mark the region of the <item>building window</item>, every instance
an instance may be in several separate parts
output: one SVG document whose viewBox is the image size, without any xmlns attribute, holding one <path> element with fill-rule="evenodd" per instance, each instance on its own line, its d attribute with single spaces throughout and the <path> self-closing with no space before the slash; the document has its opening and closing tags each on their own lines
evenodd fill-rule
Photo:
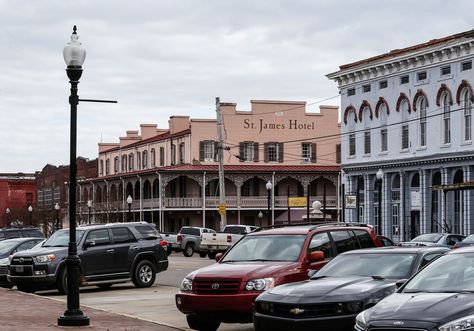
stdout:
<svg viewBox="0 0 474 331">
<path fill-rule="evenodd" d="M 164 166 L 165 164 L 165 152 L 164 147 L 160 147 L 159 152 L 160 150 L 160 166 Z"/>
<path fill-rule="evenodd" d="M 426 100 L 422 96 L 419 100 L 420 119 L 419 120 L 419 143 L 421 147 L 427 146 L 426 145 L 426 124 L 427 126 L 426 117 Z"/>
<path fill-rule="evenodd" d="M 472 61 L 466 61 L 461 64 L 461 71 L 464 71 L 472 69 Z"/>
<path fill-rule="evenodd" d="M 302 153 L 301 155 L 303 164 L 304 163 L 316 163 L 316 144 L 314 143 L 308 143 L 304 142 L 306 143 L 302 143 Z"/>
<path fill-rule="evenodd" d="M 243 142 L 239 143 L 239 158 L 241 162 L 258 162 L 259 160 L 259 145 L 257 142 L 247 141 L 248 142 Z"/>
<path fill-rule="evenodd" d="M 384 81 L 380 81 L 379 84 L 379 89 L 384 89 L 388 87 L 388 81 L 386 80 L 382 80 Z"/>
<path fill-rule="evenodd" d="M 444 93 L 441 99 L 441 103 L 443 112 L 443 143 L 448 145 L 451 141 L 450 136 L 450 107 L 449 103 L 448 94 Z"/>
<path fill-rule="evenodd" d="M 150 152 L 150 157 L 151 167 L 155 167 L 156 165 L 156 155 L 155 150 L 153 147 Z"/>
<path fill-rule="evenodd" d="M 451 66 L 447 65 L 449 66 L 444 66 L 440 68 L 440 75 L 442 76 L 451 74 Z"/>
<path fill-rule="evenodd" d="M 171 165 L 175 165 L 176 163 L 176 146 L 175 144 L 171 144 Z"/>
<path fill-rule="evenodd" d="M 409 83 L 409 76 L 407 75 L 403 75 L 405 76 L 401 76 L 400 79 L 400 84 L 405 84 Z"/>
<path fill-rule="evenodd" d="M 130 153 L 128 157 L 129 161 L 129 170 L 132 171 L 134 170 L 134 156 L 132 152 L 131 155 Z"/>
<path fill-rule="evenodd" d="M 273 143 L 265 143 L 265 162 L 279 162 L 280 158 L 280 144 L 276 142 L 271 142 Z"/>
<path fill-rule="evenodd" d="M 349 136 L 349 156 L 355 156 L 356 152 L 356 140 L 355 133 L 350 133 Z"/>
<path fill-rule="evenodd" d="M 148 166 L 148 154 L 146 150 L 142 152 L 142 165 L 143 169 L 146 169 Z"/>
<path fill-rule="evenodd" d="M 105 168 L 106 174 L 107 176 L 110 172 L 110 159 L 106 159 Z"/>
<path fill-rule="evenodd" d="M 140 170 L 141 168 L 141 154 L 138 150 L 137 152 L 137 170 Z"/>
<path fill-rule="evenodd" d="M 114 158 L 114 172 L 117 173 L 119 172 L 119 157 L 117 156 L 115 157 Z"/>
<path fill-rule="evenodd" d="M 350 96 L 351 96 L 355 95 L 356 89 L 354 88 L 349 88 L 347 91 L 347 95 Z"/>
<path fill-rule="evenodd" d="M 427 79 L 427 72 L 425 71 L 421 71 L 423 72 L 418 72 L 417 75 L 417 81 L 422 81 Z"/>
<path fill-rule="evenodd" d="M 370 129 L 366 130 L 365 129 L 364 136 L 364 154 L 370 154 L 371 152 L 371 138 Z"/>
<path fill-rule="evenodd" d="M 392 207 L 392 235 L 398 236 L 399 234 L 399 204 L 393 204 Z"/>
<path fill-rule="evenodd" d="M 471 113 L 472 106 L 470 93 L 468 89 L 464 89 L 462 92 L 462 100 L 464 119 L 464 140 L 469 142 L 472 138 L 471 128 L 472 124 Z"/>
<path fill-rule="evenodd" d="M 200 144 L 200 161 L 209 162 L 211 162 L 215 160 L 217 149 L 217 142 L 209 140 L 205 140 L 207 141 L 201 141 Z"/>
<path fill-rule="evenodd" d="M 402 100 L 400 106 L 400 110 L 402 117 L 402 123 L 401 130 L 402 128 L 401 137 L 401 146 L 402 150 L 408 149 L 410 144 L 409 139 L 409 127 L 408 122 L 409 106 L 408 102 L 406 99 Z"/>
<path fill-rule="evenodd" d="M 100 168 L 99 166 L 100 171 L 100 175 L 103 175 L 104 173 L 104 161 L 102 160 L 100 160 Z"/>
<path fill-rule="evenodd" d="M 363 93 L 366 93 L 371 91 L 371 85 L 369 84 L 365 85 L 363 85 L 362 88 Z"/>
<path fill-rule="evenodd" d="M 381 152 L 386 152 L 387 150 L 388 141 L 387 128 L 382 128 L 380 132 L 381 134 Z"/>
<path fill-rule="evenodd" d="M 179 145 L 179 162 L 180 164 L 184 164 L 185 162 L 185 143 L 183 142 L 182 141 Z"/>
<path fill-rule="evenodd" d="M 405 125 L 402 125 L 402 149 L 408 149 L 409 147 L 409 127 L 407 124 L 403 124 Z"/>
<path fill-rule="evenodd" d="M 121 168 L 122 172 L 126 172 L 127 170 L 127 155 L 122 155 L 122 159 L 121 157 L 122 161 Z"/>
</svg>

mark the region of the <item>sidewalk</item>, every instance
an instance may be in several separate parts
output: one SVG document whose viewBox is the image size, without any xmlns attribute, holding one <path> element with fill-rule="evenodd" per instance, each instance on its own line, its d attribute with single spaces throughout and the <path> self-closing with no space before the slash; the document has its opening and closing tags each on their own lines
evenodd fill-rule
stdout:
<svg viewBox="0 0 474 331">
<path fill-rule="evenodd" d="M 57 318 L 63 314 L 66 309 L 66 305 L 62 302 L 32 294 L 23 293 L 16 290 L 11 290 L 0 288 L 0 330 L 5 331 L 16 331 L 20 330 L 29 331 L 57 330 L 116 331 L 176 331 L 181 330 L 174 328 L 143 320 L 118 314 L 111 313 L 87 307 L 81 307 L 84 314 L 90 318 L 90 326 L 84 327 L 59 327 L 57 324 Z"/>
</svg>

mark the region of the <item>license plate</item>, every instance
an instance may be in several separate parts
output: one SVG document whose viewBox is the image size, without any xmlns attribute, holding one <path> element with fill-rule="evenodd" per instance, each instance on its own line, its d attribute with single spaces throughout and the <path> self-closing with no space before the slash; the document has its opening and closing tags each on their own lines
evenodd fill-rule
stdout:
<svg viewBox="0 0 474 331">
<path fill-rule="evenodd" d="M 24 266 L 16 266 L 15 270 L 17 271 L 15 272 L 22 273 L 24 272 Z"/>
</svg>

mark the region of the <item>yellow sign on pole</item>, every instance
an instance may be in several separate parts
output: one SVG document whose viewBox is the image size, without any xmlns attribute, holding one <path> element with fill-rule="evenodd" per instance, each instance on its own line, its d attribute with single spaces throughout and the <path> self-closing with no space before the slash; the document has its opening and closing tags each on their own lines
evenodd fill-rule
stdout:
<svg viewBox="0 0 474 331">
<path fill-rule="evenodd" d="M 288 206 L 291 207 L 306 207 L 307 205 L 307 198 L 305 197 L 289 197 L 288 200 Z"/>
<path fill-rule="evenodd" d="M 226 212 L 226 205 L 224 204 L 220 204 L 219 207 L 219 211 L 218 209 L 219 214 L 224 215 Z"/>
</svg>

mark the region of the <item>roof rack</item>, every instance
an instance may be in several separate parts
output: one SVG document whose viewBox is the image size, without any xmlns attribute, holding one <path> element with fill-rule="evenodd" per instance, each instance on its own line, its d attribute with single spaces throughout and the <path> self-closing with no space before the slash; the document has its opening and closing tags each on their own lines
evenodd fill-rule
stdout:
<svg viewBox="0 0 474 331">
<path fill-rule="evenodd" d="M 317 228 L 325 226 L 335 226 L 346 227 L 355 226 L 368 227 L 373 228 L 373 226 L 365 223 L 349 222 L 298 222 L 300 223 L 282 224 L 276 224 L 268 226 L 259 227 L 255 230 L 252 232 L 257 232 L 269 229 L 298 226 L 307 226 L 311 225 L 313 226 L 309 229 L 312 230 L 317 229 Z"/>
<path fill-rule="evenodd" d="M 19 225 L 17 226 L 12 226 L 4 227 L 0 228 L 0 230 L 18 229 L 27 229 L 29 228 L 34 229 L 32 228 L 37 229 L 39 228 L 32 225 Z"/>
</svg>

